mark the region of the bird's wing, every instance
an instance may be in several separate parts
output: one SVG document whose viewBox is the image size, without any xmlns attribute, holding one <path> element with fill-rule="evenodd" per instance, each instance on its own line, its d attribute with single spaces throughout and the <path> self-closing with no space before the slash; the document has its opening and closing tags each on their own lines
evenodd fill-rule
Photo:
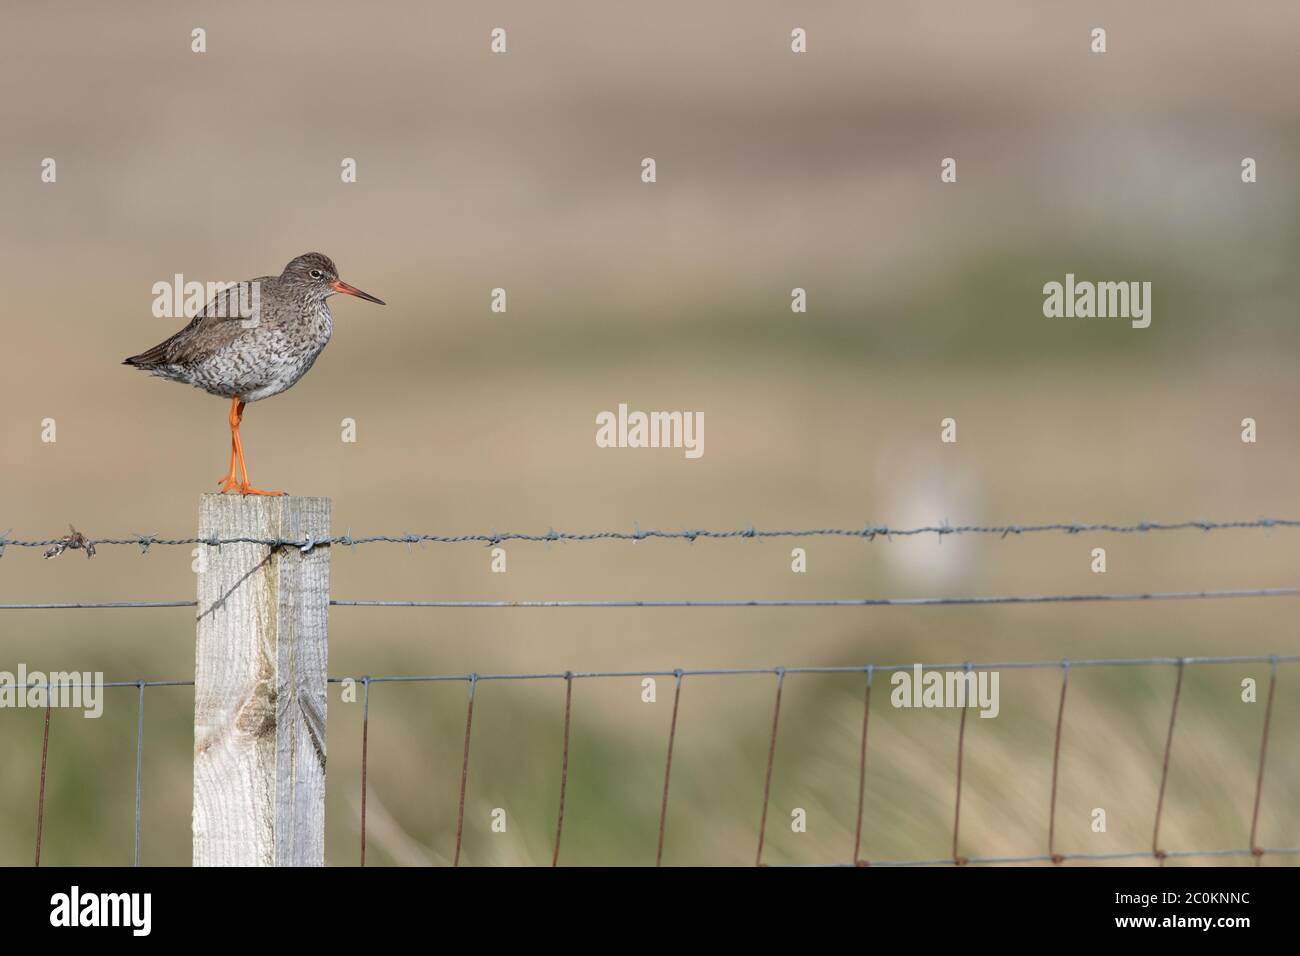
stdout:
<svg viewBox="0 0 1300 956">
<path fill-rule="evenodd" d="M 260 307 L 261 294 L 271 281 L 271 276 L 233 284 L 217 292 L 209 302 L 195 316 L 191 323 L 221 323 L 233 320 L 254 321 L 258 318 L 256 310 Z"/>
<path fill-rule="evenodd" d="M 127 360 L 128 364 L 145 366 L 183 363 L 197 351 L 209 352 L 217 351 L 230 344 L 246 330 L 261 320 L 261 294 L 273 277 L 263 277 L 229 286 L 217 292 L 186 326 L 164 341 L 144 352 Z"/>
</svg>

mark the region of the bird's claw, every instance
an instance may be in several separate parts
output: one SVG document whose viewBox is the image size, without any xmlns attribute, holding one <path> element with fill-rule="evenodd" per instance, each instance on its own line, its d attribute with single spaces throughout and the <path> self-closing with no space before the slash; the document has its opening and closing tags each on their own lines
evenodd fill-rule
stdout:
<svg viewBox="0 0 1300 956">
<path fill-rule="evenodd" d="M 224 494 L 230 491 L 234 491 L 245 496 L 251 495 L 266 496 L 283 496 L 287 493 L 280 491 L 270 491 L 254 488 L 250 483 L 240 482 L 231 475 L 218 480 L 221 485 L 219 493 Z"/>
</svg>

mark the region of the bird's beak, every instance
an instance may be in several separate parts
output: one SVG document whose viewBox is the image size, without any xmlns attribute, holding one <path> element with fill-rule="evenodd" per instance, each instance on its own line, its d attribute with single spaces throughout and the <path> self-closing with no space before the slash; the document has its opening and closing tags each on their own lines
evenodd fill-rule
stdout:
<svg viewBox="0 0 1300 956">
<path fill-rule="evenodd" d="M 382 300 L 359 289 L 341 280 L 336 280 L 331 286 L 336 292 L 355 296 L 368 301 L 382 305 L 386 304 Z"/>
</svg>

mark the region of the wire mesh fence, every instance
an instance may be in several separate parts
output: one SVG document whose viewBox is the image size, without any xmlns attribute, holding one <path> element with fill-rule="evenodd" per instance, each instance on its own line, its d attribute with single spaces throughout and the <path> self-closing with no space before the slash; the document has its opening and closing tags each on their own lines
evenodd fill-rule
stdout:
<svg viewBox="0 0 1300 956">
<path fill-rule="evenodd" d="M 692 678 L 770 675 L 775 679 L 754 864 L 762 867 L 773 776 L 777 761 L 782 695 L 787 678 L 834 674 L 862 676 L 862 715 L 856 772 L 857 788 L 853 843 L 837 866 L 907 867 L 933 865 L 1106 862 L 1146 859 L 1253 859 L 1257 866 L 1266 855 L 1288 859 L 1300 853 L 1300 847 L 1260 845 L 1259 825 L 1270 736 L 1280 668 L 1300 662 L 1300 655 L 1109 658 L 972 662 L 633 670 L 335 676 L 327 682 L 361 685 L 359 864 L 365 866 L 371 685 L 463 682 L 467 692 L 452 866 L 460 864 L 465 821 L 465 798 L 471 763 L 476 689 L 482 682 L 553 681 L 564 683 L 559 805 L 551 856 L 552 866 L 560 862 L 565 819 L 574 682 L 628 678 L 672 678 L 673 706 L 665 747 L 655 866 L 663 863 L 675 748 L 679 733 L 679 704 Z M 962 672 L 1059 669 L 1061 680 L 1055 721 L 1048 823 L 1042 854 L 967 856 L 961 853 L 961 810 L 968 706 L 961 706 L 954 758 L 950 856 L 924 859 L 863 859 L 861 850 L 871 822 L 864 818 L 873 683 L 876 675 L 903 671 Z M 1058 784 L 1070 674 L 1075 668 L 1175 668 L 1150 847 L 1110 853 L 1062 853 L 1057 845 Z M 1255 774 L 1249 836 L 1244 846 L 1226 849 L 1167 849 L 1161 845 L 1161 824 L 1186 669 L 1229 664 L 1268 664 L 1269 678 Z M 97 545 L 139 545 L 145 554 L 152 545 L 194 545 L 253 544 L 306 551 L 325 546 L 370 543 L 499 543 L 510 539 L 543 542 L 613 540 L 739 538 L 805 536 L 849 536 L 867 539 L 891 535 L 1007 534 L 1096 531 L 1124 533 L 1196 529 L 1206 531 L 1300 527 L 1298 521 L 1261 519 L 1244 522 L 1139 523 L 1135 525 L 1062 523 L 989 527 L 943 525 L 899 530 L 882 526 L 851 529 L 619 532 L 463 535 L 345 536 L 323 539 L 208 538 L 162 539 L 152 536 L 93 540 L 79 536 L 39 541 L 15 541 L 0 535 L 0 555 L 4 546 L 57 548 L 60 541 L 93 554 Z M 707 607 L 846 607 L 1060 603 L 1300 596 L 1300 587 L 1200 591 L 911 598 L 565 601 L 329 600 L 333 606 L 454 608 Z M 98 686 L 115 691 L 134 689 L 137 697 L 133 862 L 140 866 L 146 690 L 194 686 L 193 679 L 107 681 Z M 54 691 L 85 685 L 47 680 L 19 686 L 25 692 L 45 690 L 37 797 L 34 862 L 40 866 Z M 36 610 L 197 607 L 196 600 L 0 604 L 0 610 Z"/>
<path fill-rule="evenodd" d="M 853 850 L 845 855 L 844 866 L 907 866 L 1127 860 L 1253 857 L 1257 863 L 1264 855 L 1289 856 L 1300 854 L 1300 847 L 1265 847 L 1256 842 L 1279 667 L 1300 662 L 1300 655 L 1256 656 L 1126 658 L 909 664 L 640 670 L 580 672 L 336 676 L 328 679 L 333 684 L 352 682 L 362 687 L 360 836 L 359 863 L 365 866 L 366 830 L 367 757 L 370 745 L 370 699 L 372 684 L 455 682 L 468 686 L 453 865 L 459 865 L 464 830 L 465 794 L 471 762 L 474 703 L 479 683 L 499 681 L 562 681 L 565 687 L 559 806 L 551 864 L 559 863 L 564 823 L 564 798 L 569 776 L 568 756 L 573 710 L 572 686 L 575 681 L 630 678 L 671 678 L 674 682 L 672 715 L 665 747 L 663 786 L 655 865 L 662 863 L 667 824 L 673 755 L 679 731 L 679 704 L 689 678 L 773 675 L 774 694 L 755 861 L 761 866 L 781 715 L 781 697 L 787 678 L 796 675 L 859 674 L 863 677 L 862 723 L 857 771 L 858 788 Z M 967 708 L 961 708 L 955 754 L 952 855 L 945 858 L 864 861 L 860 856 L 864 830 L 863 808 L 867 774 L 872 691 L 875 676 L 919 668 L 925 671 L 1060 670 L 1060 700 L 1055 722 L 1048 831 L 1043 854 L 993 857 L 963 856 L 960 851 L 961 796 Z M 1178 674 L 1171 700 L 1151 847 L 1119 853 L 1060 853 L 1056 844 L 1057 779 L 1062 759 L 1061 732 L 1065 717 L 1070 673 L 1073 668 L 1173 667 Z M 1165 849 L 1160 842 L 1161 821 L 1185 668 L 1251 663 L 1269 665 L 1269 679 L 1254 788 L 1248 845 L 1233 849 Z M 140 839 L 143 800 L 144 720 L 146 689 L 193 686 L 192 680 L 137 680 L 104 682 L 103 689 L 136 690 L 138 707 L 135 768 L 134 865 L 141 864 Z M 52 707 L 47 701 L 43 725 L 35 842 L 35 863 L 39 866 L 45 809 L 45 789 Z M 44 688 L 47 693 L 74 684 L 25 684 L 26 689 Z"/>
</svg>

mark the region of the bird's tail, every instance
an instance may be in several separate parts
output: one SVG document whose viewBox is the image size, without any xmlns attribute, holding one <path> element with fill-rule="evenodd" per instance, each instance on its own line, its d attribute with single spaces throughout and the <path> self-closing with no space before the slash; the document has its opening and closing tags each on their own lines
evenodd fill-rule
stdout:
<svg viewBox="0 0 1300 956">
<path fill-rule="evenodd" d="M 147 369 L 162 364 L 166 362 L 164 347 L 167 343 L 160 344 L 142 353 L 124 359 L 122 364 Z"/>
</svg>

